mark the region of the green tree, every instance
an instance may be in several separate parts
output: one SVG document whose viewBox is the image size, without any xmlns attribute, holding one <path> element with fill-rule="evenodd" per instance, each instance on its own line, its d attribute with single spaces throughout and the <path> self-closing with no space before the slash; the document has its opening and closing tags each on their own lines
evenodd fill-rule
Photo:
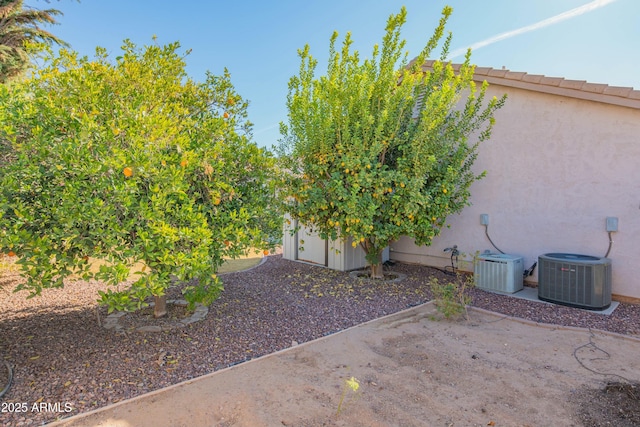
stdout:
<svg viewBox="0 0 640 427">
<path fill-rule="evenodd" d="M 29 43 L 37 42 L 54 43 L 61 45 L 67 44 L 51 33 L 41 28 L 38 24 L 56 24 L 55 16 L 61 15 L 61 11 L 53 9 L 40 10 L 23 6 L 23 0 L 0 0 L 0 84 L 6 83 L 10 79 L 22 74 L 30 63 L 29 53 L 30 55 Z"/>
<path fill-rule="evenodd" d="M 480 142 L 489 138 L 495 110 L 503 105 L 505 98 L 485 100 L 486 81 L 478 91 L 472 79 L 474 67 L 470 62 L 470 50 L 456 72 L 445 60 L 452 37 L 450 33 L 444 40 L 440 59 L 435 61 L 431 71 L 423 72 L 422 65 L 442 40 L 447 20 L 452 12 L 450 7 L 444 8 L 440 22 L 421 53 L 409 65 L 400 33 L 407 16 L 404 6 L 399 14 L 389 16 L 381 48 L 376 44 L 371 58 L 361 61 L 357 51 L 351 53 L 352 36 L 346 34 L 341 51 L 336 51 L 337 32 L 332 35 L 327 74 L 316 79 L 314 75 L 317 62 L 310 54 L 308 45 L 298 53 L 301 58 L 299 75 L 290 78 L 288 99 L 288 124 L 281 124 L 282 138 L 279 151 L 283 169 L 289 172 L 283 180 L 285 209 L 293 218 L 316 229 L 323 238 L 345 238 L 355 247 L 360 243 L 366 254 L 373 277 L 382 277 L 381 255 L 384 248 L 402 235 L 412 236 L 418 244 L 429 244 L 439 233 L 449 215 L 460 211 L 468 202 L 470 184 L 479 177 L 471 169 Z"/>
<path fill-rule="evenodd" d="M 134 264 L 143 263 L 138 279 L 126 287 L 101 293 L 101 301 L 112 309 L 127 310 L 142 306 L 151 295 L 156 299 L 156 316 L 161 316 L 166 289 L 176 281 L 190 283 L 183 289 L 188 302 L 211 303 L 223 288 L 215 273 L 225 257 L 238 255 L 249 247 L 266 249 L 274 246 L 282 224 L 272 210 L 274 156 L 250 141 L 251 123 L 247 121 L 247 103 L 235 92 L 227 70 L 221 77 L 207 73 L 204 82 L 195 82 L 185 74 L 185 55 L 179 54 L 179 43 L 139 48 L 125 40 L 122 54 L 112 62 L 103 48 L 98 48 L 93 61 L 63 49 L 58 55 L 46 54 L 45 66 L 28 79 L 0 88 L 0 146 L 4 146 L 4 164 L 0 166 L 0 248 L 15 253 L 26 281 L 17 287 L 37 296 L 44 288 L 63 287 L 63 280 L 72 275 L 102 280 L 111 285 L 122 285 Z M 95 259 L 100 271 L 89 268 Z"/>
</svg>

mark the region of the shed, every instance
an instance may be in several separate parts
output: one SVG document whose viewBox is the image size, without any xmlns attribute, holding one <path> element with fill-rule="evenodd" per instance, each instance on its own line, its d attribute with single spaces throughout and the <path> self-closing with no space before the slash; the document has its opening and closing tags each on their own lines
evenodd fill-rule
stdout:
<svg viewBox="0 0 640 427">
<path fill-rule="evenodd" d="M 361 269 L 367 266 L 364 250 L 358 245 L 354 248 L 350 239 L 327 240 L 323 239 L 310 227 L 301 225 L 298 229 L 298 222 L 290 219 L 290 225 L 285 222 L 283 242 L 283 257 L 286 259 L 310 263 L 341 271 L 348 271 Z M 389 260 L 389 247 L 383 251 L 383 261 Z"/>
</svg>

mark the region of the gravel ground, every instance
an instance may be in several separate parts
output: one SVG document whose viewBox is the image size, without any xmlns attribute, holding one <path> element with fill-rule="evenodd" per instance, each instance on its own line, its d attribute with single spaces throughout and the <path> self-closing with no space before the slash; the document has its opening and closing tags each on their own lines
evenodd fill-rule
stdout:
<svg viewBox="0 0 640 427">
<path fill-rule="evenodd" d="M 97 290 L 103 286 L 96 282 L 69 282 L 64 289 L 45 291 L 41 297 L 26 299 L 26 293 L 11 293 L 18 279 L 16 275 L 6 275 L 0 279 L 0 355 L 14 367 L 14 382 L 8 393 L 1 398 L 0 425 L 37 425 L 104 406 L 173 384 L 338 331 L 430 300 L 429 279 L 434 276 L 446 281 L 452 278 L 438 270 L 423 266 L 396 264 L 392 269 L 408 276 L 399 283 L 380 283 L 350 278 L 348 274 L 285 260 L 278 256 L 270 256 L 265 263 L 249 271 L 224 275 L 225 291 L 211 307 L 205 320 L 160 334 L 135 332 L 132 318 L 125 320 L 129 330 L 117 333 L 98 325 L 98 318 L 105 319 L 106 309 L 97 305 Z M 543 304 L 471 288 L 472 305 L 508 315 L 545 323 L 592 328 L 636 336 L 640 335 L 640 306 L 622 304 L 609 316 L 562 306 Z M 180 298 L 180 289 L 171 289 L 168 299 Z M 0 372 L 0 391 L 3 387 L 4 374 Z"/>
</svg>

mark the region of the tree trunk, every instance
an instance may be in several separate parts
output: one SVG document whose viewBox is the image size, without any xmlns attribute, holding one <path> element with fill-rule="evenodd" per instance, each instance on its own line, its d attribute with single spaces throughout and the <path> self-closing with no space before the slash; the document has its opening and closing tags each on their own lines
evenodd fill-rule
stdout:
<svg viewBox="0 0 640 427">
<path fill-rule="evenodd" d="M 161 295 L 163 296 L 154 296 L 154 318 L 158 318 L 166 316 L 167 313 L 166 308 L 166 295 Z"/>
<path fill-rule="evenodd" d="M 371 263 L 370 268 L 371 274 L 371 278 L 376 279 L 383 279 L 384 277 L 383 265 L 382 258 L 382 251 L 380 251 L 376 256 L 377 261 L 375 264 Z"/>
</svg>

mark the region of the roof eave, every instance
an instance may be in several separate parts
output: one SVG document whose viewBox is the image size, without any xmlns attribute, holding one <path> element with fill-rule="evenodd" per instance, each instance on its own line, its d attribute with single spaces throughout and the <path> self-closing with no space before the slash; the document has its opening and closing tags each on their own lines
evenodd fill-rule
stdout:
<svg viewBox="0 0 640 427">
<path fill-rule="evenodd" d="M 491 85 L 510 87 L 567 97 L 592 101 L 632 108 L 640 110 L 640 91 L 630 87 L 623 87 L 592 83 L 582 80 L 571 80 L 558 77 L 551 77 L 540 75 L 529 74 L 525 72 L 515 72 L 504 69 L 496 69 L 489 67 L 475 67 L 474 80 L 478 82 L 486 81 Z M 434 61 L 429 59 L 421 68 L 425 71 L 430 70 Z M 452 64 L 455 71 L 461 64 Z"/>
</svg>

